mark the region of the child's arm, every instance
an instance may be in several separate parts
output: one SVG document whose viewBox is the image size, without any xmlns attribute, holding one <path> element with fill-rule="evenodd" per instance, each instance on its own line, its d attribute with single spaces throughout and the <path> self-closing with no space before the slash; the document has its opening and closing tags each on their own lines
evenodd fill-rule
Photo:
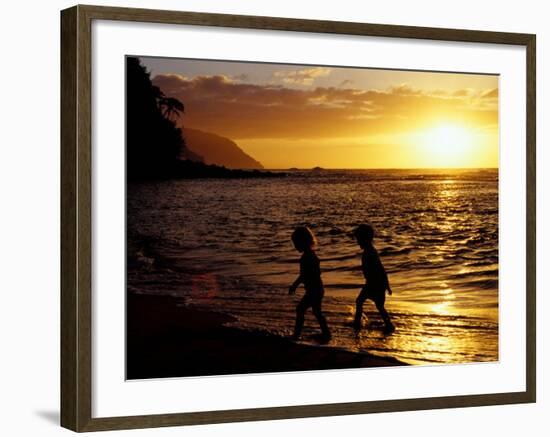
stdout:
<svg viewBox="0 0 550 437">
<path fill-rule="evenodd" d="M 289 290 L 289 295 L 291 295 L 295 294 L 297 288 L 303 281 L 303 280 L 301 273 L 290 287 Z"/>
<path fill-rule="evenodd" d="M 389 283 L 389 279 L 386 271 L 384 269 L 384 273 L 386 280 L 386 290 L 387 290 L 389 295 L 392 295 L 393 293 Z"/>
</svg>

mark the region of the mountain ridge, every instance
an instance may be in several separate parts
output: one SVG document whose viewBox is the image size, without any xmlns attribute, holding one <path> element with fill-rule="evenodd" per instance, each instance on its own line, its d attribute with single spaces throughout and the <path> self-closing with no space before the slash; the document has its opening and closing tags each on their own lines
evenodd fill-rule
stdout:
<svg viewBox="0 0 550 437">
<path fill-rule="evenodd" d="M 264 169 L 262 164 L 242 150 L 235 141 L 217 134 L 196 129 L 184 127 L 182 131 L 186 146 L 190 153 L 181 157 L 197 161 L 200 157 L 205 164 L 213 164 L 223 166 L 232 169 Z"/>
</svg>

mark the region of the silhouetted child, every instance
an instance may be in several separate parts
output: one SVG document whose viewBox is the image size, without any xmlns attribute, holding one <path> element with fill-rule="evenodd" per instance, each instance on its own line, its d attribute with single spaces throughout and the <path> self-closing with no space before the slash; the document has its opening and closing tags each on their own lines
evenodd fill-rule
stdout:
<svg viewBox="0 0 550 437">
<path fill-rule="evenodd" d="M 297 340 L 300 336 L 304 321 L 306 310 L 311 307 L 313 313 L 318 321 L 322 331 L 322 340 L 326 341 L 330 340 L 331 336 L 326 320 L 321 309 L 322 301 L 324 294 L 324 289 L 321 277 L 320 264 L 319 259 L 313 250 L 316 243 L 315 237 L 309 228 L 305 227 L 297 227 L 294 231 L 291 238 L 296 250 L 302 253 L 300 260 L 300 274 L 288 290 L 290 295 L 295 293 L 298 286 L 302 283 L 304 284 L 305 293 L 296 308 L 296 320 L 293 339 Z"/>
<path fill-rule="evenodd" d="M 354 322 L 354 327 L 358 332 L 361 328 L 361 322 L 363 311 L 363 305 L 366 299 L 372 300 L 375 304 L 385 324 L 385 332 L 389 333 L 393 332 L 395 328 L 391 321 L 388 313 L 385 308 L 385 295 L 386 289 L 391 296 L 392 292 L 389 283 L 388 278 L 377 251 L 373 245 L 374 230 L 370 225 L 362 224 L 355 229 L 354 234 L 358 244 L 363 249 L 362 260 L 362 269 L 366 282 L 356 300 L 356 310 Z"/>
</svg>

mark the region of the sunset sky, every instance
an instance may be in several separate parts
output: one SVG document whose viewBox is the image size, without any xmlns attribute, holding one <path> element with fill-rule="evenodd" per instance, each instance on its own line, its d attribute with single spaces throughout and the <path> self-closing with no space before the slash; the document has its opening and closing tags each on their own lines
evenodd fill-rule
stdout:
<svg viewBox="0 0 550 437">
<path fill-rule="evenodd" d="M 185 104 L 185 113 L 180 119 L 181 125 L 228 137 L 267 168 L 310 168 L 316 166 L 327 168 L 421 168 L 444 167 L 498 167 L 498 76 L 488 75 L 420 72 L 351 68 L 154 58 L 139 58 L 151 73 L 152 80 L 166 94 L 177 98 Z"/>
</svg>

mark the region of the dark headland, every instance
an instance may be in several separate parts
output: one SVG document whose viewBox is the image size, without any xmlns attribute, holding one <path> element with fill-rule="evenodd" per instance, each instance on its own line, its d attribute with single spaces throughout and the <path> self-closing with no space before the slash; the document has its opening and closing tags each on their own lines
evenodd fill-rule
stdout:
<svg viewBox="0 0 550 437">
<path fill-rule="evenodd" d="M 186 136 L 177 123 L 185 109 L 184 103 L 175 98 L 165 95 L 163 91 L 152 83 L 150 74 L 140 62 L 139 58 L 127 57 L 126 105 L 127 177 L 130 182 L 136 181 L 162 179 L 215 178 L 237 178 L 282 177 L 285 173 L 264 171 L 260 163 L 244 153 L 236 144 L 228 139 L 216 135 L 189 129 Z M 186 141 L 194 144 L 195 150 L 190 149 Z M 200 156 L 206 152 L 209 156 Z"/>
</svg>

